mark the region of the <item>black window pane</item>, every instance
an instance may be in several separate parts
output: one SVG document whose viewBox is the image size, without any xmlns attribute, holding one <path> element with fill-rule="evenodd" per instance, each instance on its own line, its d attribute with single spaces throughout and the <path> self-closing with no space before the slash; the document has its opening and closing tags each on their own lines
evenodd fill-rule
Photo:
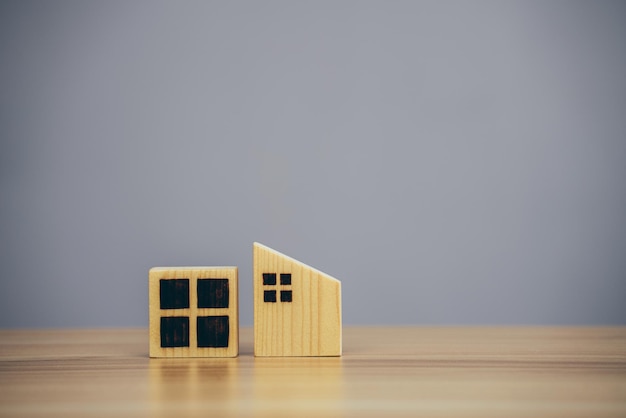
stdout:
<svg viewBox="0 0 626 418">
<path fill-rule="evenodd" d="M 280 276 L 280 284 L 283 285 L 291 285 L 291 274 L 289 273 L 281 273 Z"/>
<path fill-rule="evenodd" d="M 189 347 L 189 317 L 161 317 L 161 347 Z"/>
<path fill-rule="evenodd" d="M 292 302 L 292 291 L 284 291 L 284 290 L 280 292 L 281 302 Z"/>
<path fill-rule="evenodd" d="M 202 316 L 197 318 L 197 329 L 198 347 L 228 347 L 229 335 L 229 316 Z"/>
<path fill-rule="evenodd" d="M 263 273 L 263 284 L 266 285 L 276 285 L 276 273 Z"/>
<path fill-rule="evenodd" d="M 197 286 L 198 308 L 228 308 L 229 300 L 229 284 L 228 279 L 198 279 Z"/>
<path fill-rule="evenodd" d="M 264 290 L 264 302 L 276 302 L 276 292 L 275 290 L 271 290 L 271 291 L 266 290 L 265 292 Z"/>
<path fill-rule="evenodd" d="M 189 279 L 160 279 L 160 309 L 180 309 L 189 308 Z"/>
</svg>

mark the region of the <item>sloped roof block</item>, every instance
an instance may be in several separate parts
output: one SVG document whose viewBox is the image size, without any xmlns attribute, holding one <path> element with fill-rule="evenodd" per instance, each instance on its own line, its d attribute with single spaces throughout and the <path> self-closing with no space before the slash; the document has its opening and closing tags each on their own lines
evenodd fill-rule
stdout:
<svg viewBox="0 0 626 418">
<path fill-rule="evenodd" d="M 341 294 L 341 282 L 334 278 L 307 265 L 259 243 L 253 243 L 254 330 L 254 356 L 340 356 L 342 352 Z"/>
</svg>

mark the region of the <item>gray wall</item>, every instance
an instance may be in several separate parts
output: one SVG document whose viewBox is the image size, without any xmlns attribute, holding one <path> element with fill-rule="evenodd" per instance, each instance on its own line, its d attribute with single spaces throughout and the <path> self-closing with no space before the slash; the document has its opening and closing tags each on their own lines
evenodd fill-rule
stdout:
<svg viewBox="0 0 626 418">
<path fill-rule="evenodd" d="M 147 322 L 147 269 L 156 265 L 239 265 L 242 324 L 252 324 L 251 242 L 260 241 L 342 280 L 345 324 L 626 324 L 626 2 L 556 1 L 312 1 L 308 2 L 4 1 L 0 4 L 0 327 L 146 326 Z"/>
</svg>

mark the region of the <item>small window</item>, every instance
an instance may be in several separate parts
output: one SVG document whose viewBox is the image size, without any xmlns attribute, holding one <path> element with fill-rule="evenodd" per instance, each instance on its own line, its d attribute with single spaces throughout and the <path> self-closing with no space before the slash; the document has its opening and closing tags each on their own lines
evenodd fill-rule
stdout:
<svg viewBox="0 0 626 418">
<path fill-rule="evenodd" d="M 274 290 L 268 290 L 264 291 L 264 302 L 275 302 L 277 301 L 276 296 L 276 291 Z"/>
<path fill-rule="evenodd" d="M 161 347 L 189 347 L 189 317 L 161 317 L 161 330 L 160 328 L 161 336 Z"/>
<path fill-rule="evenodd" d="M 229 304 L 229 284 L 228 279 L 198 279 L 197 286 L 198 308 L 228 308 Z"/>
<path fill-rule="evenodd" d="M 291 285 L 291 274 L 289 273 L 281 273 L 280 276 L 280 284 L 283 285 Z"/>
<path fill-rule="evenodd" d="M 197 347 L 228 347 L 229 335 L 229 316 L 201 316 L 197 318 Z"/>
<path fill-rule="evenodd" d="M 160 279 L 160 309 L 182 309 L 189 308 L 189 279 L 185 278 L 186 279 Z"/>
<path fill-rule="evenodd" d="M 276 281 L 278 274 L 280 277 L 280 286 L 292 286 L 292 273 L 263 273 L 263 284 L 266 286 L 276 286 Z M 274 287 L 273 290 L 264 290 L 264 302 L 268 302 L 273 303 L 277 302 L 277 291 Z M 281 288 L 280 291 L 280 302 L 292 302 L 292 290 L 289 288 Z"/>
<path fill-rule="evenodd" d="M 276 273 L 263 273 L 263 285 L 276 285 Z"/>
</svg>

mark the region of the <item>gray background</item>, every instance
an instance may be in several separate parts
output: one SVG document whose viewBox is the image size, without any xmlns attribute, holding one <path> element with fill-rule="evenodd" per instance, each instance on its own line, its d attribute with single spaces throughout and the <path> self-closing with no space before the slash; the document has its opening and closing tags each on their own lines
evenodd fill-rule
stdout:
<svg viewBox="0 0 626 418">
<path fill-rule="evenodd" d="M 156 265 L 237 265 L 240 269 L 241 323 L 252 324 L 251 242 L 260 241 L 342 280 L 345 324 L 626 324 L 626 3 L 601 1 L 388 1 L 232 2 L 84 1 L 0 2 L 0 327 L 147 326 L 147 270 Z"/>
</svg>

